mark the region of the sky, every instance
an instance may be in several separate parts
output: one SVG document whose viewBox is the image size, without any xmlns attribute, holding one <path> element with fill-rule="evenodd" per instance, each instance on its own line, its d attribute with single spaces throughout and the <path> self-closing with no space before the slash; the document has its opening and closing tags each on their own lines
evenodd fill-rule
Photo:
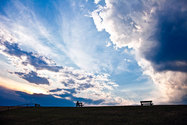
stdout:
<svg viewBox="0 0 187 125">
<path fill-rule="evenodd" d="M 0 105 L 17 105 L 29 103 L 38 103 L 44 106 L 75 106 L 75 101 L 81 101 L 86 106 L 133 105 L 138 105 L 141 100 L 152 100 L 154 104 L 187 104 L 187 0 L 135 0 L 131 1 L 127 0 L 0 0 L 0 100 Z"/>
</svg>

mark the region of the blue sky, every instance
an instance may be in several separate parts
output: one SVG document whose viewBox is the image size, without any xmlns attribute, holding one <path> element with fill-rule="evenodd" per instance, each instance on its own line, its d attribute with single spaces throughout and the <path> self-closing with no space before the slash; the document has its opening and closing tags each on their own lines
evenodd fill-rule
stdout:
<svg viewBox="0 0 187 125">
<path fill-rule="evenodd" d="M 129 105 L 138 104 L 140 100 L 153 100 L 155 104 L 173 104 L 185 103 L 187 79 L 186 74 L 187 69 L 186 48 L 186 28 L 187 30 L 186 19 L 187 13 L 186 2 L 182 0 L 176 4 L 176 0 L 146 1 L 140 1 L 136 0 L 132 2 L 120 0 L 58 0 L 50 1 L 52 0 L 29 0 L 25 1 L 19 0 L 0 0 L 0 67 L 1 71 L 0 76 L 0 89 L 2 90 L 0 96 L 1 101 L 0 105 L 11 105 L 25 103 L 39 103 L 43 105 L 60 106 L 73 106 L 75 100 L 83 101 L 85 105 Z M 174 15 L 178 15 L 177 19 Z"/>
</svg>

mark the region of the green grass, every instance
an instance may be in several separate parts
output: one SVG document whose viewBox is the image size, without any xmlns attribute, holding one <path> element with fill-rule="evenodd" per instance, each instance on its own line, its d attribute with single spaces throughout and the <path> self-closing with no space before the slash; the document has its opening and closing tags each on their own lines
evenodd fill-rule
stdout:
<svg viewBox="0 0 187 125">
<path fill-rule="evenodd" d="M 110 125 L 108 124 L 115 125 L 162 125 L 187 125 L 187 106 L 182 105 L 180 106 L 157 106 L 147 107 L 135 106 L 113 107 L 85 107 L 81 108 L 53 107 L 28 108 L 24 108 L 14 109 L 7 111 L 1 111 L 0 114 L 0 125 L 56 125 L 58 124 L 63 125 Z"/>
</svg>

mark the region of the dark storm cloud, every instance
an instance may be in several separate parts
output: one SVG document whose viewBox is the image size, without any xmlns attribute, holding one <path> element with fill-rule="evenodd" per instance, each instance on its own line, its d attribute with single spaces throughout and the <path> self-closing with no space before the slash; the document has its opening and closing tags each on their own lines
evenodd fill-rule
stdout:
<svg viewBox="0 0 187 125">
<path fill-rule="evenodd" d="M 6 106 L 13 105 L 17 105 L 24 102 L 25 100 L 18 95 L 17 94 L 15 91 L 11 90 L 8 89 L 1 86 L 0 87 L 0 106 Z"/>
<path fill-rule="evenodd" d="M 72 101 L 82 101 L 85 105 L 85 103 L 90 104 L 99 104 L 103 102 L 105 100 L 94 100 L 83 98 L 79 98 L 75 97 L 70 94 L 64 94 L 59 96 L 64 97 L 71 97 L 72 100 L 61 99 L 53 97 L 52 95 L 36 94 L 28 94 L 23 92 L 11 90 L 4 88 L 0 86 L 0 106 L 14 106 L 19 105 L 33 103 L 37 103 L 42 105 L 40 106 L 66 106 L 70 107 L 75 106 L 75 103 Z"/>
<path fill-rule="evenodd" d="M 158 22 L 156 27 L 156 31 L 154 33 L 152 37 L 150 37 L 150 40 L 155 40 L 153 41 L 157 42 L 157 46 L 152 48 L 144 53 L 146 58 L 147 59 L 152 62 L 154 68 L 158 71 L 162 71 L 167 70 L 176 71 L 187 72 L 187 1 L 185 0 L 168 0 L 158 12 L 157 14 Z"/>
<path fill-rule="evenodd" d="M 81 84 L 78 89 L 80 90 L 84 90 L 88 88 L 93 88 L 94 86 L 94 85 L 87 83 L 83 84 Z"/>
<path fill-rule="evenodd" d="M 57 92 L 63 90 L 59 88 L 56 89 L 51 90 L 48 92 Z"/>
<path fill-rule="evenodd" d="M 41 106 L 73 106 L 75 105 L 73 101 L 68 100 L 64 99 L 60 99 L 56 98 L 51 95 L 37 94 L 33 94 L 31 95 L 23 92 L 10 90 L 8 89 L 6 89 L 0 86 L 0 106 L 13 106 L 26 104 L 33 103 L 31 104 L 36 103 L 41 104 Z"/>
<path fill-rule="evenodd" d="M 20 77 L 26 80 L 31 83 L 40 84 L 49 84 L 49 82 L 46 78 L 40 77 L 38 76 L 36 72 L 30 71 L 32 72 L 30 72 L 27 74 L 19 72 L 15 72 L 15 74 L 19 75 Z"/>
<path fill-rule="evenodd" d="M 6 47 L 7 48 L 3 51 L 10 55 L 19 57 L 24 56 L 28 57 L 27 58 L 26 62 L 22 62 L 23 65 L 31 64 L 32 65 L 38 70 L 45 69 L 52 71 L 57 72 L 61 69 L 63 68 L 60 66 L 52 66 L 50 65 L 45 61 L 43 56 L 38 56 L 40 57 L 35 56 L 32 52 L 27 52 L 20 49 L 17 43 L 2 42 L 0 43 Z"/>
<path fill-rule="evenodd" d="M 95 104 L 96 105 L 100 104 L 106 100 L 101 99 L 95 100 L 84 98 L 79 98 L 75 97 L 72 99 L 77 100 L 78 100 L 84 103 L 91 104 Z"/>
<path fill-rule="evenodd" d="M 12 44 L 8 42 L 4 42 L 4 46 L 7 48 L 3 51 L 11 55 L 18 56 L 16 57 L 21 57 L 22 55 L 26 55 L 27 53 L 21 50 L 19 49 L 21 48 L 19 48 L 17 43 L 14 43 Z"/>
<path fill-rule="evenodd" d="M 72 79 L 70 79 L 66 82 L 63 81 L 62 84 L 64 84 L 64 86 L 69 87 L 67 86 L 75 84 L 75 81 Z"/>
<path fill-rule="evenodd" d="M 74 101 L 80 101 L 84 103 L 87 103 L 87 104 L 95 104 L 95 105 L 100 104 L 105 101 L 103 99 L 93 100 L 92 99 L 88 99 L 88 98 L 76 97 L 72 95 L 72 93 L 70 94 L 69 93 L 63 94 L 62 95 L 58 95 L 62 97 L 68 97 L 71 98 L 71 100 L 74 100 Z M 73 91 L 73 90 L 72 90 Z M 73 93 L 74 93 L 74 92 Z"/>
<path fill-rule="evenodd" d="M 78 84 L 76 90 L 84 90 L 88 88 L 94 88 L 94 85 L 90 83 L 90 80 L 86 80 L 88 81 L 84 81 L 86 82 L 82 84 Z M 70 79 L 66 82 L 63 81 L 62 84 L 64 84 L 64 86 L 68 87 L 76 84 L 75 81 L 76 80 Z M 84 80 L 87 78 L 85 77 L 81 77 L 84 79 L 76 79 L 79 80 Z"/>
</svg>

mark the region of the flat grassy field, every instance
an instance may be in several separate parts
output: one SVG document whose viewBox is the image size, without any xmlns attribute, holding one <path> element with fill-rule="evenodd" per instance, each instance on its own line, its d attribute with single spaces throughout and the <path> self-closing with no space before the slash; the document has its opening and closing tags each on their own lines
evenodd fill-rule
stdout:
<svg viewBox="0 0 187 125">
<path fill-rule="evenodd" d="M 9 110 L 4 110 L 0 111 L 0 125 L 59 125 L 114 125 L 187 125 L 187 105 L 180 105 L 176 106 L 172 105 L 163 106 L 165 105 L 161 106 L 144 107 L 138 106 L 123 106 L 117 107 L 119 106 L 113 107 L 84 107 L 80 108 L 68 107 L 53 107 L 25 108 L 27 107 L 19 108 L 14 108 Z M 7 107 L 4 107 L 4 109 L 7 109 Z"/>
</svg>

